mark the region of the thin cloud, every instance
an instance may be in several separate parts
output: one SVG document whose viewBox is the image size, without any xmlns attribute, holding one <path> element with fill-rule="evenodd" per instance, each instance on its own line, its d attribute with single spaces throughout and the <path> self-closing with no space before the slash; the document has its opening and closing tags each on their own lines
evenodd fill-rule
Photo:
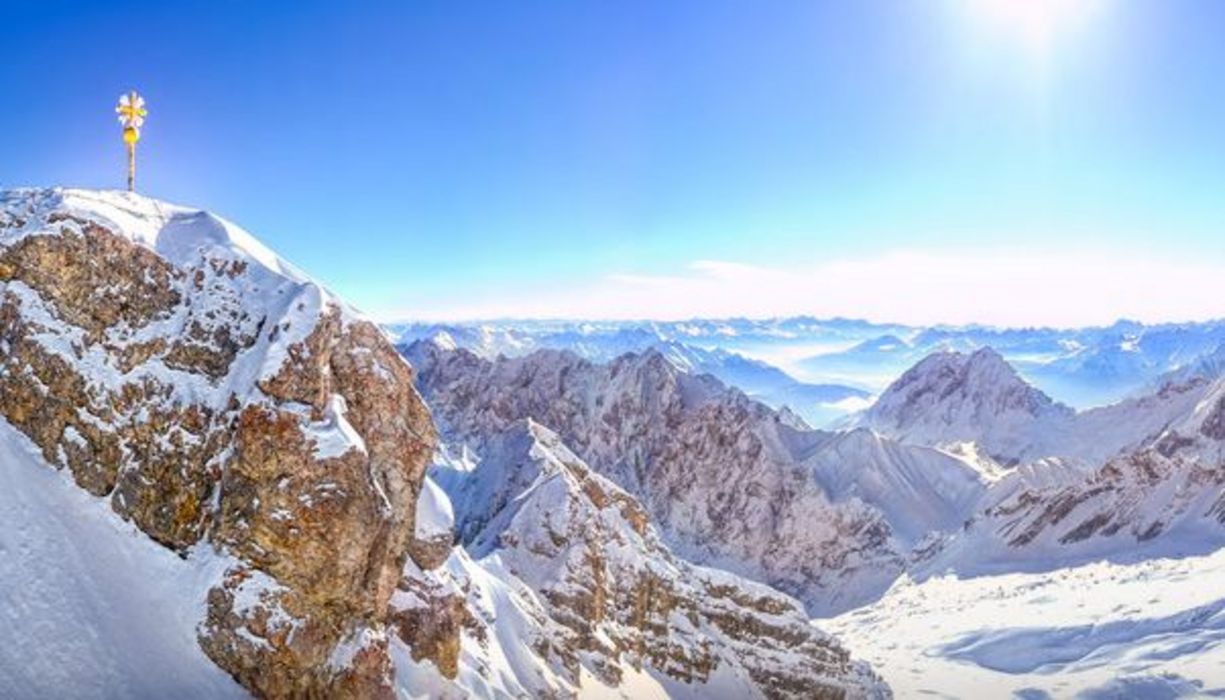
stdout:
<svg viewBox="0 0 1225 700">
<path fill-rule="evenodd" d="M 679 319 L 697 317 L 767 317 L 809 314 L 822 317 L 841 316 L 917 324 L 980 323 L 1004 326 L 1073 326 L 1106 324 L 1123 317 L 1149 322 L 1203 320 L 1225 316 L 1225 260 L 1179 260 L 1095 250 L 1033 251 L 920 252 L 900 250 L 869 258 L 820 261 L 787 267 L 767 267 L 720 260 L 697 260 L 674 273 L 659 275 L 613 274 L 561 294 L 543 290 L 522 296 L 507 296 L 415 314 L 394 314 L 399 318 L 454 320 L 508 318 Z"/>
</svg>

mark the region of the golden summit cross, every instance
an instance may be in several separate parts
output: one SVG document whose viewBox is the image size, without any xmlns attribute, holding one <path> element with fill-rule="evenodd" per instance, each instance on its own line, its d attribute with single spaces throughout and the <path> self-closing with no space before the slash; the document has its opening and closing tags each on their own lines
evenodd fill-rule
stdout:
<svg viewBox="0 0 1225 700">
<path fill-rule="evenodd" d="M 135 155 L 136 145 L 140 138 L 140 129 L 143 125 L 147 112 L 144 99 L 133 89 L 127 94 L 121 95 L 115 110 L 118 115 L 119 121 L 123 126 L 123 139 L 127 147 L 128 161 L 128 191 L 134 191 L 136 166 Z"/>
</svg>

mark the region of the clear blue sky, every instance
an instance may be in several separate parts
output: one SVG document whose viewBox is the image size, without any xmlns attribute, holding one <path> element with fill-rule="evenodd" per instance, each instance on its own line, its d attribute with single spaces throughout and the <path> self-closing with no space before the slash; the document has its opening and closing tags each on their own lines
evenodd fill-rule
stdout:
<svg viewBox="0 0 1225 700">
<path fill-rule="evenodd" d="M 549 298 L 612 276 L 675 276 L 702 259 L 770 267 L 809 261 L 868 258 L 898 249 L 928 251 L 1074 245 L 1089 249 L 1161 250 L 1200 260 L 1222 258 L 1225 212 L 1225 3 L 1208 0 L 1100 0 L 1088 17 L 1059 18 L 1045 50 L 978 4 L 1019 0 L 696 2 L 61 2 L 45 0 L 0 5 L 0 90 L 0 185 L 123 186 L 122 147 L 111 107 L 129 86 L 146 93 L 151 113 L 141 146 L 140 189 L 159 198 L 207 207 L 236 221 L 363 308 L 384 315 L 500 310 L 499 300 L 526 293 L 547 314 Z"/>
</svg>

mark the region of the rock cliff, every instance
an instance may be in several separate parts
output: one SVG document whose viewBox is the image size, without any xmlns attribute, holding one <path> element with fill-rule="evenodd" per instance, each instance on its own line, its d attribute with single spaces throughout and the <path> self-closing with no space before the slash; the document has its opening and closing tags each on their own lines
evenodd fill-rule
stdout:
<svg viewBox="0 0 1225 700">
<path fill-rule="evenodd" d="M 214 661 L 252 691 L 262 695 L 391 697 L 392 685 L 385 630 L 386 611 L 412 544 L 416 502 L 435 441 L 433 422 L 413 386 L 412 372 L 380 330 L 233 225 L 209 214 L 128 194 L 63 190 L 23 190 L 0 193 L 0 415 L 35 443 L 47 463 L 70 471 L 77 485 L 102 499 L 151 538 L 189 558 L 204 556 L 202 546 L 232 561 L 210 592 L 198 642 Z"/>
</svg>

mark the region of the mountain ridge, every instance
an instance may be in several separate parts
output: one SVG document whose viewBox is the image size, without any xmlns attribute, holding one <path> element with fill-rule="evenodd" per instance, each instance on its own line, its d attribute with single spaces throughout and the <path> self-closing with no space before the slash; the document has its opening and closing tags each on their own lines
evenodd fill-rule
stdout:
<svg viewBox="0 0 1225 700">
<path fill-rule="evenodd" d="M 84 569 L 57 561 L 52 568 L 131 586 L 124 596 L 105 588 L 141 631 L 149 621 L 132 601 L 149 594 L 152 609 L 174 616 L 167 648 L 190 655 L 181 668 L 185 693 L 232 694 L 240 687 L 261 697 L 388 697 L 434 692 L 490 697 L 547 692 L 564 698 L 588 691 L 630 696 L 646 687 L 659 697 L 709 692 L 734 697 L 889 697 L 888 687 L 833 640 L 814 629 L 795 600 L 733 574 L 689 565 L 661 545 L 641 504 L 581 464 L 550 432 L 531 424 L 520 434 L 538 471 L 490 516 L 498 537 L 478 561 L 452 544 L 472 510 L 451 500 L 426 473 L 439 445 L 433 418 L 415 387 L 414 371 L 379 328 L 236 226 L 214 215 L 125 193 L 71 190 L 0 192 L 0 438 L 29 456 L 17 469 L 46 469 L 0 506 L 62 502 L 51 490 L 70 487 L 81 512 L 55 514 L 67 521 L 127 521 L 103 550 L 124 553 L 125 576 L 111 576 L 87 556 Z M 55 677 L 68 688 L 91 682 L 86 676 L 135 649 L 104 649 L 62 625 L 36 635 L 50 659 L 77 657 Z M 28 561 L 34 537 L 55 530 L 50 517 L 21 510 L 32 525 L 0 537 Z M 72 600 L 97 641 L 115 640 L 110 610 Z M 715 389 L 711 377 L 685 377 L 678 401 L 701 401 Z M 25 606 L 5 618 L 18 635 L 46 621 L 36 606 Z M 644 359 L 644 372 L 660 380 L 675 369 L 657 351 Z M 145 566 L 184 586 L 177 592 L 140 579 Z M 0 658 L 0 671 L 21 662 L 15 645 Z M 128 688 L 156 687 L 166 677 L 152 674 Z M 21 571 L 0 565 L 6 587 Z M 23 671 L 21 687 L 42 688 Z"/>
<path fill-rule="evenodd" d="M 464 349 L 425 340 L 406 350 L 419 372 L 418 382 L 447 440 L 480 451 L 513 420 L 530 419 L 552 427 L 593 469 L 640 499 L 659 525 L 666 541 L 681 556 L 701 564 L 725 568 L 775 586 L 803 600 L 810 610 L 841 609 L 879 594 L 906 566 L 906 551 L 931 530 L 960 527 L 988 478 L 981 468 L 957 455 L 928 448 L 812 430 L 716 381 L 680 371 L 658 352 L 629 353 L 601 366 L 565 352 L 541 350 L 520 357 L 485 360 Z M 914 500 L 894 498 L 879 483 L 903 484 Z"/>
</svg>

